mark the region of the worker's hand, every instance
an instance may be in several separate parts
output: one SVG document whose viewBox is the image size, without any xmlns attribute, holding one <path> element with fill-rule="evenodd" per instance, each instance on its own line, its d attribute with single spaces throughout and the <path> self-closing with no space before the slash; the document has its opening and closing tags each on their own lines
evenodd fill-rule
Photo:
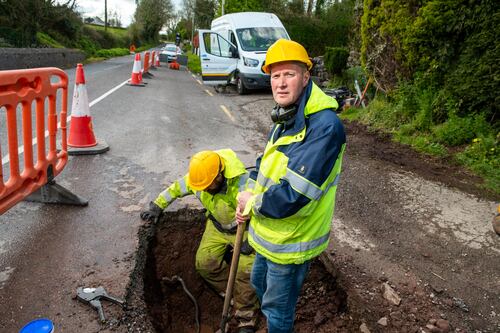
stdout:
<svg viewBox="0 0 500 333">
<path fill-rule="evenodd" d="M 241 212 L 243 212 L 249 199 L 251 198 L 253 194 L 252 193 L 248 191 L 243 191 L 245 192 L 240 192 L 237 197 L 238 203 L 238 207 Z"/>
<path fill-rule="evenodd" d="M 140 216 L 142 220 L 147 221 L 153 221 L 157 218 L 161 216 L 163 212 L 163 209 L 158 206 L 153 202 L 149 202 L 149 210 L 144 211 L 140 213 Z"/>
<path fill-rule="evenodd" d="M 236 209 L 236 215 L 235 213 L 236 222 L 239 224 L 243 224 L 247 221 L 249 220 L 250 216 L 248 215 L 242 215 L 242 210 L 240 210 L 239 205 Z"/>
</svg>

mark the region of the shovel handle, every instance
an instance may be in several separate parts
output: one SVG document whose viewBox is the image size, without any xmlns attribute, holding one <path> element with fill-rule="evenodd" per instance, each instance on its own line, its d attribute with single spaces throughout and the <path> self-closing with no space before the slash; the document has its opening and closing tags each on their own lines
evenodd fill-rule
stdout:
<svg viewBox="0 0 500 333">
<path fill-rule="evenodd" d="M 238 268 L 239 259 L 242 242 L 245 229 L 245 223 L 240 223 L 242 224 L 238 224 L 237 229 L 233 251 L 228 281 L 225 296 L 222 316 L 221 327 L 221 331 L 224 333 L 226 324 L 229 318 L 228 312 L 229 312 L 230 301 L 232 297 L 233 289 L 236 275 Z"/>
</svg>

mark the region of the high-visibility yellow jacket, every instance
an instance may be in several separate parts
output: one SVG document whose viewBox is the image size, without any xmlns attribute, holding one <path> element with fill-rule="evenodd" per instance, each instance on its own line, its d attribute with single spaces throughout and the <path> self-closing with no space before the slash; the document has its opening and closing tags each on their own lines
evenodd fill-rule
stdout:
<svg viewBox="0 0 500 333">
<path fill-rule="evenodd" d="M 223 173 L 226 179 L 227 185 L 225 189 L 214 195 L 204 191 L 196 191 L 190 188 L 187 180 L 188 174 L 173 183 L 156 198 L 154 203 L 161 208 L 164 209 L 178 198 L 188 195 L 193 194 L 200 200 L 202 204 L 207 210 L 207 215 L 211 214 L 222 226 L 225 229 L 230 229 L 236 227 L 235 217 L 235 213 L 237 202 L 236 197 L 239 191 L 244 189 L 248 178 L 248 174 L 243 163 L 241 162 L 233 151 L 229 149 L 224 149 L 215 151 L 223 159 L 225 167 Z"/>
<path fill-rule="evenodd" d="M 346 139 L 343 125 L 334 111 L 338 106 L 336 100 L 326 95 L 314 83 L 309 82 L 297 103 L 298 111 L 293 120 L 285 124 L 276 124 L 271 131 L 264 153 L 257 161 L 257 171 L 250 174 L 248 189 L 254 193 L 248 202 L 243 214 L 252 213 L 249 231 L 249 242 L 256 251 L 273 262 L 281 264 L 300 264 L 320 254 L 328 245 L 331 223 L 334 211 L 336 190 L 339 178 Z"/>
</svg>

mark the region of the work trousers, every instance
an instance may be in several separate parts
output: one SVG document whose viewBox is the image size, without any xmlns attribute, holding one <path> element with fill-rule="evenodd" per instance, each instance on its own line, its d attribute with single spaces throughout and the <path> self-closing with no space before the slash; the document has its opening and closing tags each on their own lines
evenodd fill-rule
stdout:
<svg viewBox="0 0 500 333">
<path fill-rule="evenodd" d="M 196 268 L 199 274 L 219 293 L 224 293 L 226 290 L 230 266 L 223 260 L 228 244 L 234 247 L 235 239 L 235 234 L 222 233 L 215 228 L 212 222 L 208 219 L 206 226 L 201 242 L 196 254 Z M 233 297 L 235 309 L 235 317 L 239 322 L 239 327 L 250 326 L 255 327 L 256 311 L 258 308 L 258 304 L 256 295 L 250 283 L 250 276 L 255 254 L 247 255 L 240 254 L 238 267 L 233 292 Z M 245 232 L 244 239 L 247 239 L 247 232 Z"/>
<path fill-rule="evenodd" d="M 261 305 L 261 310 L 267 319 L 268 333 L 293 333 L 293 328 L 295 316 L 295 309 L 302 286 L 310 265 L 310 261 L 300 264 L 278 264 L 271 261 L 257 253 L 255 259 L 251 276 L 251 281 Z"/>
</svg>

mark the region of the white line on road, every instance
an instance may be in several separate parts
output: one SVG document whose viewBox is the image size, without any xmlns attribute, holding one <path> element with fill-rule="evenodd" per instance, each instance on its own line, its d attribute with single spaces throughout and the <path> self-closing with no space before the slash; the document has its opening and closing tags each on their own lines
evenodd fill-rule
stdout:
<svg viewBox="0 0 500 333">
<path fill-rule="evenodd" d="M 93 101 L 89 103 L 90 108 L 91 107 L 99 102 L 117 90 L 127 83 L 130 80 L 127 80 L 123 82 L 110 90 L 99 97 Z"/>
<path fill-rule="evenodd" d="M 209 90 L 205 89 L 205 91 L 208 95 L 213 96 L 213 95 Z"/>
<path fill-rule="evenodd" d="M 193 78 L 197 79 L 196 78 L 196 75 L 192 74 L 191 74 Z"/>
<path fill-rule="evenodd" d="M 234 124 L 236 121 L 234 117 L 231 113 L 228 108 L 223 105 L 220 105 L 221 108 L 224 112 L 230 119 Z"/>
<path fill-rule="evenodd" d="M 96 99 L 89 103 L 89 107 L 91 107 L 99 102 L 120 88 L 128 82 L 128 79 L 120 84 L 113 88 Z M 2 159 L 2 165 L 3 165 L 9 162 L 9 156 L 7 153 Z M 24 151 L 24 145 L 22 145 L 18 147 L 18 154 L 21 155 Z M 68 124 L 71 120 L 71 114 L 69 114 L 66 120 Z M 32 141 L 32 145 L 36 145 L 37 141 L 36 137 Z M 48 137 L 48 130 L 46 130 L 45 133 L 45 137 Z M 59 124 L 58 126 L 58 130 L 60 128 Z"/>
<path fill-rule="evenodd" d="M 196 79 L 197 82 L 201 85 L 202 85 L 202 82 L 200 80 Z"/>
</svg>

